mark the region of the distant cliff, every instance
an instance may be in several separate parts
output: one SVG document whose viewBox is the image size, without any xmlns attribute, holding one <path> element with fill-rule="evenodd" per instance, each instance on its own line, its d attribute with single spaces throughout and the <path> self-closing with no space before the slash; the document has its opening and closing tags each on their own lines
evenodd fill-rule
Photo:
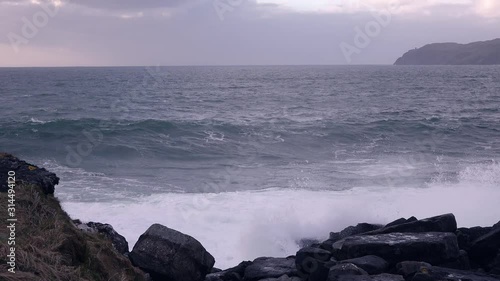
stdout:
<svg viewBox="0 0 500 281">
<path fill-rule="evenodd" d="M 480 42 L 475 42 L 467 44 L 449 43 L 441 43 L 429 44 L 417 49 L 411 50 L 406 53 L 395 62 L 395 65 L 495 65 L 500 64 L 500 39 Z"/>
</svg>

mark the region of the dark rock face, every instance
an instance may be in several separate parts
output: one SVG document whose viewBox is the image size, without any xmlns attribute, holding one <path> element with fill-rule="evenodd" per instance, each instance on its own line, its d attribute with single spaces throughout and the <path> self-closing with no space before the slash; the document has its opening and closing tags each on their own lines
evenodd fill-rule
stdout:
<svg viewBox="0 0 500 281">
<path fill-rule="evenodd" d="M 96 233 L 100 233 L 107 237 L 112 243 L 116 250 L 120 253 L 125 255 L 129 252 L 128 243 L 124 237 L 115 231 L 112 225 L 95 222 L 89 222 L 85 224 L 82 223 L 78 220 L 73 221 L 73 222 L 77 228 L 87 232 Z"/>
<path fill-rule="evenodd" d="M 243 280 L 245 270 L 252 262 L 248 261 L 244 261 L 235 267 L 225 270 L 210 274 L 206 276 L 205 281 L 238 281 Z"/>
<path fill-rule="evenodd" d="M 438 264 L 456 260 L 459 256 L 459 251 L 456 236 L 451 233 L 445 233 L 433 232 L 431 233 L 395 233 L 375 235 L 366 235 L 349 237 L 339 241 L 334 244 L 334 255 L 337 259 L 342 260 L 360 257 L 368 255 L 376 255 L 383 258 L 392 264 L 402 261 L 409 260 L 415 260 Z"/>
<path fill-rule="evenodd" d="M 409 279 L 418 273 L 426 273 L 432 266 L 431 264 L 423 262 L 411 261 L 403 261 L 405 262 L 401 262 L 396 265 L 396 272 L 401 275 L 404 276 L 405 279 Z"/>
<path fill-rule="evenodd" d="M 339 240 L 347 237 L 356 235 L 368 232 L 379 229 L 383 226 L 381 225 L 365 223 L 361 223 L 354 226 L 350 226 L 341 231 L 337 233 L 335 232 L 331 232 L 330 235 L 330 240 L 338 241 Z"/>
<path fill-rule="evenodd" d="M 131 260 L 134 264 L 150 274 L 153 280 L 162 280 L 193 281 L 204 280 L 205 276 L 210 272 L 215 262 L 214 258 L 205 249 L 198 241 L 190 236 L 181 233 L 159 224 L 154 224 L 143 234 L 140 237 L 129 256 Z"/>
<path fill-rule="evenodd" d="M 485 267 L 494 260 L 497 254 L 500 249 L 500 228 L 496 228 L 488 233 L 478 238 L 473 242 L 469 251 L 469 256 L 473 262 Z"/>
<path fill-rule="evenodd" d="M 308 275 L 318 270 L 321 270 L 322 264 L 330 260 L 332 256 L 331 252 L 319 248 L 313 247 L 309 247 L 301 249 L 297 252 L 295 261 L 297 270 L 303 275 Z"/>
<path fill-rule="evenodd" d="M 339 280 L 341 276 L 363 275 L 368 275 L 368 273 L 362 269 L 351 263 L 347 263 L 343 264 L 340 264 L 333 267 L 329 270 L 327 281 L 337 281 Z"/>
<path fill-rule="evenodd" d="M 396 220 L 392 222 L 387 224 L 385 227 L 388 227 L 397 225 L 410 222 L 416 221 L 418 220 L 414 217 L 410 217 L 409 219 L 401 218 Z"/>
<path fill-rule="evenodd" d="M 290 277 L 286 275 L 284 275 L 278 278 L 270 278 L 262 279 L 259 281 L 298 281 L 302 280 L 298 277 Z"/>
<path fill-rule="evenodd" d="M 298 272 L 295 265 L 295 261 L 294 257 L 284 258 L 272 258 L 262 257 L 264 258 L 259 258 L 253 261 L 253 263 L 246 268 L 244 274 L 244 280 L 253 281 L 269 278 L 278 278 L 284 275 L 291 277 L 298 276 Z"/>
<path fill-rule="evenodd" d="M 339 276 L 338 280 L 341 281 L 404 281 L 404 279 L 401 275 L 397 275 L 389 274 L 383 273 L 385 274 L 373 275 L 369 276 L 361 275 L 349 275 Z"/>
<path fill-rule="evenodd" d="M 54 194 L 55 187 L 59 182 L 59 178 L 53 173 L 47 171 L 46 169 L 37 167 L 8 154 L 0 153 L 0 192 L 5 192 L 9 189 L 7 184 L 8 176 L 8 171 L 15 171 L 15 179 L 17 183 L 22 182 L 39 186 L 45 194 Z"/>
<path fill-rule="evenodd" d="M 363 235 L 371 235 L 393 233 L 411 233 L 434 232 L 448 232 L 455 233 L 457 229 L 457 223 L 454 214 L 446 214 L 444 215 L 438 216 L 425 219 L 398 224 L 365 233 Z"/>
<path fill-rule="evenodd" d="M 484 235 L 485 235 L 490 232 L 493 228 L 491 227 L 473 227 L 471 228 L 459 228 L 456 232 L 459 245 L 460 249 L 468 250 L 471 246 L 473 241 Z"/>
<path fill-rule="evenodd" d="M 345 260 L 344 260 L 339 263 L 351 263 L 366 271 L 368 274 L 373 275 L 383 273 L 387 269 L 389 264 L 383 259 L 377 256 L 371 255 L 367 255 L 369 256 L 365 256 L 357 258 Z"/>
<path fill-rule="evenodd" d="M 452 281 L 497 281 L 500 279 L 484 274 L 475 272 L 465 271 L 453 269 L 438 267 L 431 267 L 427 273 L 420 273 L 416 275 L 412 280 L 419 280 Z"/>
<path fill-rule="evenodd" d="M 395 62 L 395 65 L 493 65 L 500 64 L 500 39 L 481 42 L 475 42 L 467 44 L 447 43 L 428 44 L 418 49 L 411 50 L 406 53 Z"/>
</svg>

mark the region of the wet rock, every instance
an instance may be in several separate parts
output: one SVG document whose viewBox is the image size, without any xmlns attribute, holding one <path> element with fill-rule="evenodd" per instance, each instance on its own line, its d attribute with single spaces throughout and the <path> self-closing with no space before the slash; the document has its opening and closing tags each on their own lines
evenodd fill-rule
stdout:
<svg viewBox="0 0 500 281">
<path fill-rule="evenodd" d="M 425 280 L 454 281 L 496 281 L 500 280 L 493 276 L 477 272 L 473 272 L 453 269 L 439 267 L 431 267 L 427 273 L 422 273 L 416 274 L 412 280 L 418 281 L 422 280 L 427 281 Z"/>
<path fill-rule="evenodd" d="M 367 255 L 369 256 L 365 256 L 357 258 L 345 260 L 344 260 L 339 263 L 351 263 L 366 271 L 368 274 L 373 275 L 383 273 L 387 269 L 389 264 L 384 259 L 377 256 L 371 255 Z"/>
<path fill-rule="evenodd" d="M 382 225 L 365 223 L 360 223 L 355 226 L 350 226 L 346 228 L 339 232 L 331 232 L 330 235 L 330 240 L 338 241 L 339 240 L 347 237 L 356 235 L 368 232 L 382 228 Z"/>
<path fill-rule="evenodd" d="M 329 270 L 327 281 L 339 281 L 341 276 L 358 275 L 368 275 L 368 273 L 362 269 L 355 265 L 351 263 L 346 263 L 342 264 L 339 264 L 333 267 Z"/>
<path fill-rule="evenodd" d="M 134 264 L 150 274 L 153 280 L 199 281 L 204 280 L 206 275 L 210 272 L 215 262 L 214 258 L 205 249 L 197 240 L 189 236 L 159 224 L 154 224 L 143 234 L 140 237 L 129 256 L 131 260 Z"/>
<path fill-rule="evenodd" d="M 415 274 L 420 273 L 427 273 L 428 271 L 432 266 L 431 264 L 423 262 L 411 261 L 404 261 L 397 264 L 396 265 L 396 272 L 401 275 L 406 279 L 413 277 Z"/>
<path fill-rule="evenodd" d="M 50 172 L 43 168 L 38 167 L 21 160 L 9 154 L 4 153 L 0 153 L 0 192 L 6 192 L 8 189 L 7 180 L 8 182 L 8 171 L 15 171 L 15 180 L 17 184 L 21 183 L 32 184 L 39 186 L 45 194 L 54 194 L 55 187 L 59 182 L 59 178 L 55 174 Z"/>
<path fill-rule="evenodd" d="M 232 268 L 210 274 L 206 276 L 205 281 L 238 281 L 243 280 L 245 269 L 253 262 L 247 261 L 243 261 L 245 262 L 242 262 L 238 265 Z"/>
<path fill-rule="evenodd" d="M 438 264 L 456 260 L 459 256 L 459 251 L 456 236 L 452 233 L 433 232 L 429 233 L 395 233 L 375 235 L 366 235 L 354 236 L 346 238 L 337 242 L 333 245 L 334 257 L 340 260 L 350 259 L 370 255 L 375 255 L 380 257 L 392 264 L 403 261 L 410 260 L 415 260 Z"/>
<path fill-rule="evenodd" d="M 262 257 L 254 260 L 252 264 L 245 268 L 244 277 L 246 281 L 255 281 L 268 278 L 278 278 L 284 275 L 291 277 L 298 276 L 298 272 L 295 263 L 295 257 L 283 258 L 276 258 Z"/>
<path fill-rule="evenodd" d="M 363 235 L 372 235 L 392 233 L 412 233 L 435 232 L 448 232 L 455 233 L 457 229 L 457 225 L 455 217 L 453 214 L 446 214 L 421 220 L 413 221 L 381 228 L 376 230 L 365 233 Z"/>
<path fill-rule="evenodd" d="M 404 279 L 401 275 L 397 275 L 384 273 L 385 274 L 373 275 L 369 276 L 361 275 L 351 275 L 339 276 L 338 280 L 341 281 L 404 281 Z"/>
<path fill-rule="evenodd" d="M 302 249 L 297 252 L 295 260 L 296 267 L 299 272 L 304 275 L 308 275 L 315 271 L 319 269 L 320 265 L 320 262 L 325 262 L 329 261 L 332 256 L 331 252 L 319 248 L 313 247 L 308 247 Z"/>
<path fill-rule="evenodd" d="M 95 222 L 82 223 L 82 222 L 78 220 L 74 220 L 73 222 L 77 228 L 87 232 L 94 233 L 98 233 L 102 234 L 110 240 L 115 248 L 118 252 L 125 255 L 129 252 L 128 242 L 126 241 L 125 237 L 116 232 L 110 224 L 106 224 Z"/>
<path fill-rule="evenodd" d="M 486 234 L 476 239 L 472 244 L 469 251 L 469 257 L 473 262 L 485 267 L 492 262 L 495 258 L 497 254 L 500 249 L 500 228 L 494 228 L 493 230 Z"/>
<path fill-rule="evenodd" d="M 300 249 L 301 248 L 311 247 L 312 246 L 319 245 L 321 241 L 320 241 L 316 239 L 299 239 L 301 240 L 297 241 L 296 242 Z"/>
<path fill-rule="evenodd" d="M 417 221 L 417 218 L 413 217 L 411 217 L 407 219 L 403 218 L 398 219 L 392 222 L 387 224 L 385 227 L 388 227 L 402 224 L 410 222 Z"/>
<path fill-rule="evenodd" d="M 290 277 L 286 275 L 284 275 L 278 278 L 269 278 L 258 280 L 261 281 L 300 281 L 302 280 L 298 277 Z"/>
<path fill-rule="evenodd" d="M 338 264 L 339 263 L 333 258 L 328 261 L 324 262 L 318 262 L 316 265 L 317 267 L 312 268 L 309 275 L 307 279 L 309 281 L 324 281 L 327 279 L 330 269 Z M 301 275 L 300 277 L 303 277 L 304 280 L 306 276 Z"/>
<path fill-rule="evenodd" d="M 487 234 L 488 233 L 494 228 L 491 227 L 474 227 L 470 228 L 459 228 L 456 232 L 458 242 L 460 249 L 467 250 L 465 251 L 469 250 L 472 245 L 472 242 L 479 238 L 480 237 Z"/>
</svg>

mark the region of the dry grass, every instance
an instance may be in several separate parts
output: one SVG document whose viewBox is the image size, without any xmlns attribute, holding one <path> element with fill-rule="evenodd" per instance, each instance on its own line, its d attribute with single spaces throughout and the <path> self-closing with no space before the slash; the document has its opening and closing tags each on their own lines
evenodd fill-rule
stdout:
<svg viewBox="0 0 500 281">
<path fill-rule="evenodd" d="M 18 220 L 16 227 L 16 274 L 7 272 L 8 267 L 6 257 L 9 247 L 7 243 L 8 234 L 5 226 L 0 227 L 0 280 L 13 281 L 48 281 L 84 281 L 88 280 L 105 281 L 145 280 L 144 274 L 139 270 L 133 267 L 128 259 L 116 252 L 110 242 L 100 235 L 83 233 L 74 227 L 68 215 L 62 210 L 58 201 L 52 196 L 43 194 L 37 186 L 19 185 L 16 189 L 16 216 Z M 0 206 L 5 206 L 8 199 L 6 193 L 0 193 Z M 7 210 L 0 210 L 0 221 L 6 222 L 7 216 Z"/>
</svg>

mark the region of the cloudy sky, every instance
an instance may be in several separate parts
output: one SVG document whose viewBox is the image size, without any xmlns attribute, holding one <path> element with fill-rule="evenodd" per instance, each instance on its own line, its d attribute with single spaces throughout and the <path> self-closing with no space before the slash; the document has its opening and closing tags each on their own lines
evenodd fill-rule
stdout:
<svg viewBox="0 0 500 281">
<path fill-rule="evenodd" d="M 410 49 L 434 42 L 457 42 L 462 43 L 500 38 L 500 1 L 496 0 L 0 0 L 0 66 L 88 66 L 129 65 L 258 65 L 307 64 L 392 64 L 401 54 Z"/>
</svg>

